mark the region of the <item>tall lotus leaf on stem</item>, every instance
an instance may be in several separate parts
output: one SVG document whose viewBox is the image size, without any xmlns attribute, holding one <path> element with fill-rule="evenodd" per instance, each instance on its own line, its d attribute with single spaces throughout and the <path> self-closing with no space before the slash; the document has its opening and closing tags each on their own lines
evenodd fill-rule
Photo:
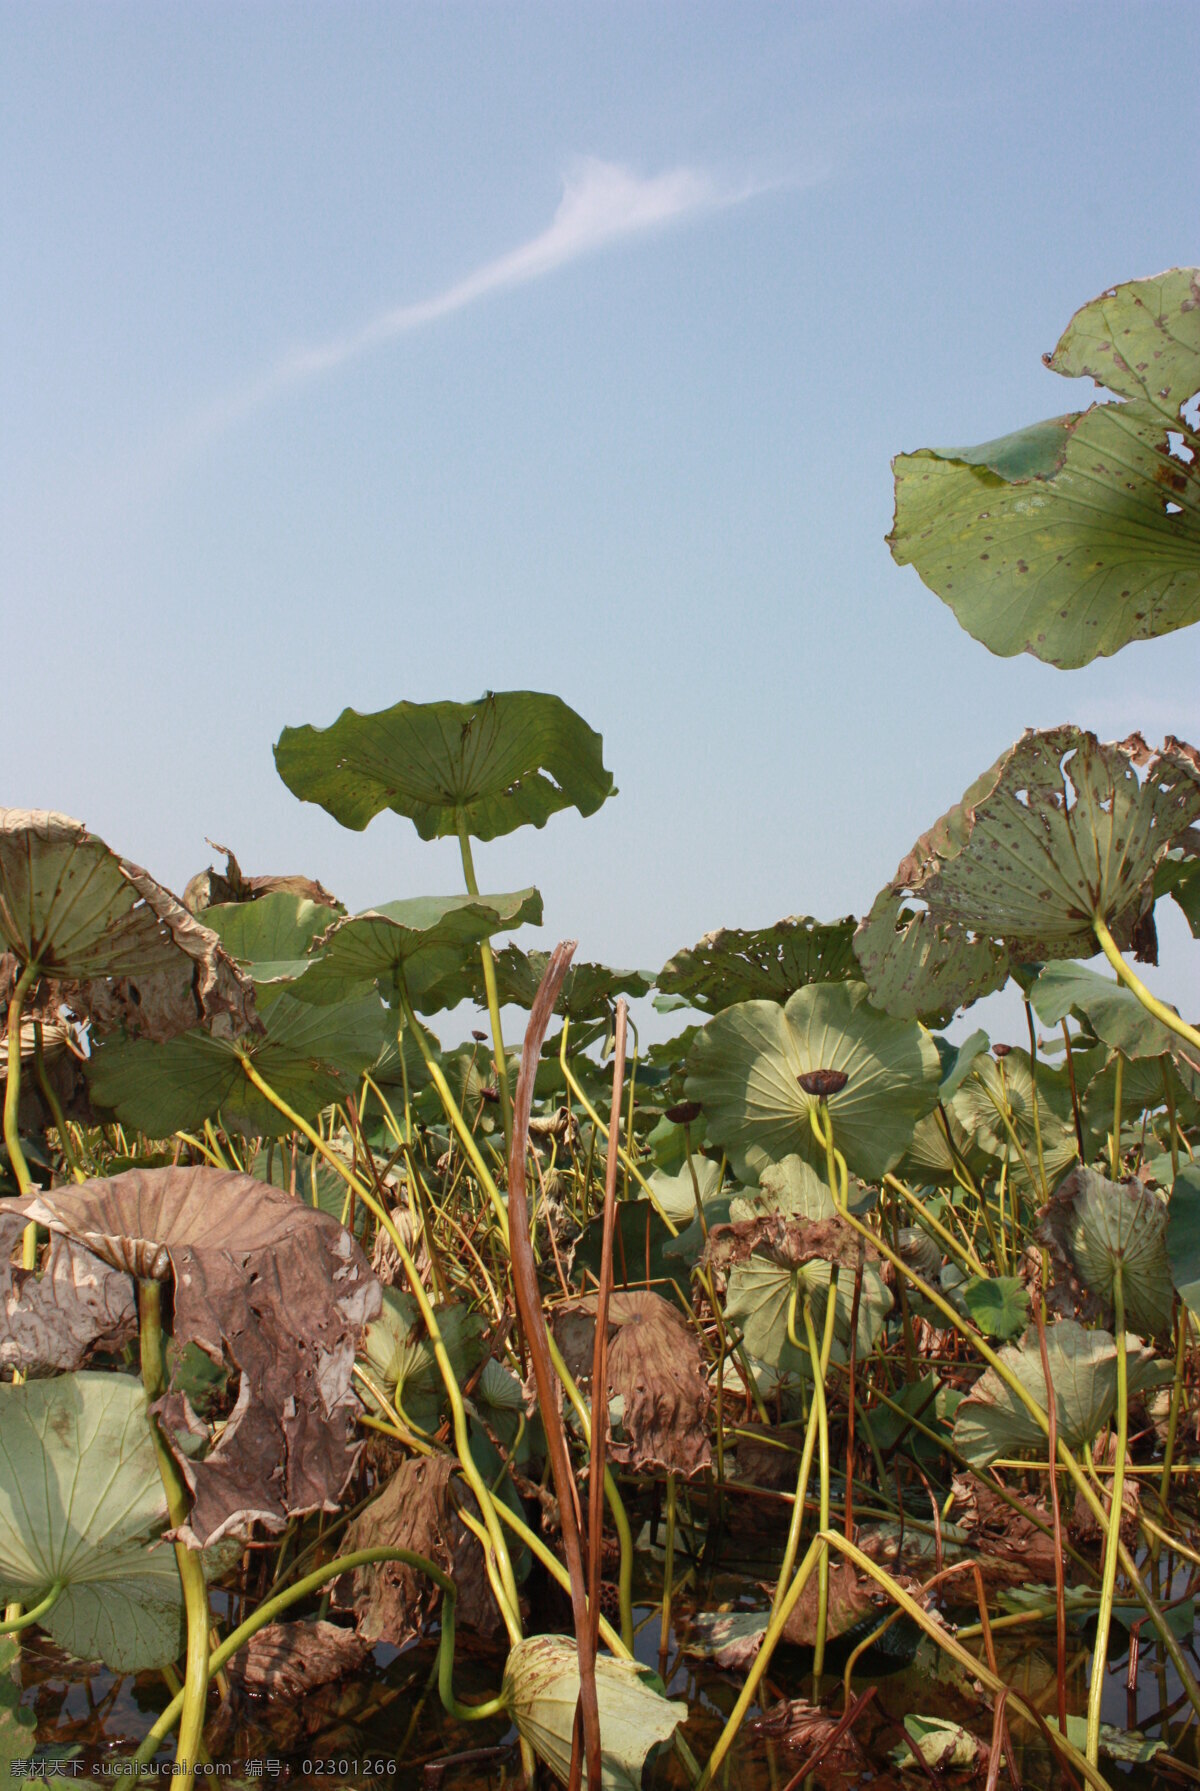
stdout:
<svg viewBox="0 0 1200 1791">
<path fill-rule="evenodd" d="M 301 799 L 319 803 L 343 825 L 360 831 L 385 808 L 412 819 L 421 838 L 458 837 L 467 892 L 479 895 L 470 840 L 492 840 L 528 823 L 541 828 L 551 815 L 570 805 L 589 816 L 614 792 L 613 778 L 602 763 L 602 739 L 560 698 L 542 692 L 488 692 L 475 703 L 400 703 L 388 710 L 365 716 L 349 708 L 329 728 L 286 728 L 275 746 L 276 767 L 285 784 Z M 485 937 L 479 949 L 495 1049 L 506 1145 L 511 1142 L 511 1106 L 492 952 Z"/>
<path fill-rule="evenodd" d="M 1154 638 L 1200 619 L 1200 435 L 1191 402 L 1200 387 L 1200 269 L 1179 268 L 1111 288 L 1077 312 L 1045 364 L 1068 379 L 1087 376 L 1121 400 L 1039 423 L 974 448 L 921 450 L 895 459 L 896 515 L 889 543 L 899 565 L 911 564 L 969 632 L 999 656 L 1027 652 L 1062 668 L 1079 667 L 1134 640 Z"/>
<path fill-rule="evenodd" d="M 1033 983 L 1029 996 L 1038 1017 L 1045 1026 L 1059 1026 L 1068 1014 L 1086 1026 L 1104 1044 L 1131 1060 L 1163 1056 L 1171 1051 L 1175 1042 L 1169 1029 L 1145 1010 L 1134 994 L 1121 983 L 1078 963 L 1053 963 L 1045 966 Z"/>
<path fill-rule="evenodd" d="M 4 809 L 0 811 L 0 940 L 15 957 L 20 970 L 9 1000 L 4 1123 L 6 1148 L 22 1193 L 32 1186 L 17 1132 L 22 1007 L 33 988 L 43 977 L 60 987 L 61 997 L 105 1027 L 120 1024 L 160 1041 L 198 1024 L 227 1038 L 252 1031 L 257 1024 L 252 987 L 221 948 L 218 939 L 144 870 L 119 856 L 81 823 L 56 812 Z"/>
<path fill-rule="evenodd" d="M 741 1003 L 714 1017 L 697 1036 L 689 1058 L 687 1094 L 703 1106 L 710 1141 L 725 1150 L 736 1174 L 747 1183 L 757 1182 L 761 1170 L 794 1154 L 823 1169 L 826 1155 L 815 1139 L 808 1116 L 825 1097 L 805 1092 L 798 1078 L 813 1070 L 841 1071 L 848 1078 L 844 1087 L 827 1098 L 840 1146 L 853 1173 L 871 1180 L 890 1170 L 910 1142 L 916 1123 L 936 1106 L 941 1062 L 931 1036 L 915 1023 L 893 1019 L 873 1007 L 863 983 L 838 983 L 802 988 L 783 1005 L 763 1000 Z"/>
<path fill-rule="evenodd" d="M 1080 1165 L 1068 1176 L 1040 1215 L 1039 1235 L 1075 1290 L 1092 1296 L 1093 1311 L 1088 1314 L 1112 1322 L 1116 1275 L 1120 1271 L 1125 1316 L 1129 1324 L 1143 1336 L 1162 1336 L 1170 1330 L 1175 1292 L 1167 1249 L 1167 1204 L 1135 1182 L 1119 1184 L 1108 1180 L 1096 1171 Z"/>
<path fill-rule="evenodd" d="M 808 984 L 856 980 L 859 975 L 852 948 L 855 924 L 853 915 L 826 924 L 807 916 L 791 916 L 763 929 L 718 929 L 703 936 L 695 946 L 677 951 L 658 974 L 657 985 L 663 994 L 679 996 L 691 1006 L 713 1013 L 743 1001 L 766 999 L 782 1002 Z"/>
<path fill-rule="evenodd" d="M 907 965 L 906 1000 L 897 1010 L 924 1014 L 975 999 L 979 992 L 969 966 L 981 951 L 998 953 L 997 967 L 1080 957 L 1131 946 L 1148 957 L 1156 955 L 1152 918 L 1154 870 L 1174 841 L 1200 814 L 1200 762 L 1194 749 L 1171 738 L 1155 751 L 1138 734 L 1112 744 L 1071 725 L 1044 731 L 1029 730 L 968 790 L 961 803 L 919 840 L 872 911 L 894 908 L 900 930 L 865 923 L 856 945 L 873 997 L 883 1005 Z M 938 943 L 933 957 L 919 965 L 911 943 L 916 930 Z M 947 981 L 941 968 L 960 955 L 963 979 Z M 906 901 L 918 905 L 903 921 Z"/>
</svg>

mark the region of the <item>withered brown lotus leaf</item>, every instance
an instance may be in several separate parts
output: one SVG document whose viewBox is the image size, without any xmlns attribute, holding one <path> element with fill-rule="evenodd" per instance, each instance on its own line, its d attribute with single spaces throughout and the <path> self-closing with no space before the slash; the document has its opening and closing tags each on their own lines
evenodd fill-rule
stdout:
<svg viewBox="0 0 1200 1791">
<path fill-rule="evenodd" d="M 113 1269 L 174 1282 L 173 1338 L 180 1350 L 190 1342 L 240 1376 L 235 1406 L 219 1436 L 202 1459 L 175 1447 L 194 1502 L 182 1539 L 204 1548 L 228 1534 L 242 1534 L 252 1520 L 278 1530 L 289 1516 L 334 1509 L 355 1464 L 353 1362 L 362 1327 L 381 1310 L 381 1290 L 358 1246 L 335 1219 L 249 1176 L 198 1166 L 131 1171 L 13 1203 L 14 1211 L 81 1245 Z M 180 1396 L 173 1395 L 163 1413 L 167 1429 L 192 1421 Z"/>
<path fill-rule="evenodd" d="M 710 1228 L 703 1261 L 718 1274 L 718 1291 L 731 1268 L 757 1254 L 786 1266 L 799 1267 L 816 1259 L 855 1270 L 861 1260 L 877 1261 L 877 1255 L 851 1227 L 837 1215 L 812 1222 L 778 1213 L 770 1213 L 756 1218 L 717 1225 Z"/>
<path fill-rule="evenodd" d="M 710 1465 L 711 1455 L 705 1426 L 712 1393 L 703 1370 L 698 1339 L 680 1311 L 651 1291 L 614 1292 L 609 1303 L 608 1398 L 624 1400 L 619 1434 L 612 1436 L 607 1449 L 612 1459 L 636 1469 L 657 1467 L 689 1476 Z M 586 1383 L 591 1377 L 597 1301 L 594 1295 L 558 1308 L 553 1319 L 555 1338 L 576 1381 Z"/>
<path fill-rule="evenodd" d="M 210 866 L 190 879 L 184 890 L 183 903 L 193 915 L 199 915 L 206 908 L 223 904 L 252 902 L 274 893 L 282 892 L 302 897 L 326 908 L 341 909 L 342 905 L 316 880 L 300 874 L 268 874 L 245 876 L 234 853 L 227 847 L 211 840 L 207 844 L 226 857 L 226 868 L 223 874 Z"/>
<path fill-rule="evenodd" d="M 0 1214 L 0 1367 L 37 1375 L 59 1370 L 73 1371 L 81 1367 L 96 1348 L 118 1349 L 137 1333 L 137 1313 L 130 1278 L 99 1260 L 79 1244 L 61 1235 L 53 1236 L 39 1274 L 15 1268 L 12 1259 L 26 1225 L 16 1202 L 6 1203 Z"/>
<path fill-rule="evenodd" d="M 988 1584 L 1053 1583 L 1055 1569 L 1053 1537 L 1032 1520 L 1035 1516 L 1048 1526 L 1052 1517 L 1046 1502 L 1019 1501 L 1033 1515 L 1027 1516 L 1017 1511 L 976 1476 L 956 1475 L 952 1482 L 954 1494 L 953 1521 L 967 1532 L 972 1548 L 978 1551 L 981 1570 Z"/>
<path fill-rule="evenodd" d="M 503 1622 L 488 1584 L 481 1546 L 459 1516 L 459 1505 L 474 1513 L 475 1505 L 464 1483 L 456 1475 L 457 1463 L 447 1455 L 405 1460 L 379 1496 L 349 1525 L 343 1552 L 378 1547 L 404 1548 L 427 1557 L 453 1577 L 457 1591 L 456 1625 L 489 1638 L 499 1633 Z M 357 1633 L 370 1644 L 383 1640 L 399 1648 L 417 1636 L 443 1594 L 429 1577 L 399 1562 L 387 1562 L 356 1569 L 349 1583 L 338 1581 L 338 1603 L 357 1612 Z"/>
<path fill-rule="evenodd" d="M 371 1643 L 353 1630 L 322 1620 L 270 1623 L 252 1637 L 246 1649 L 231 1662 L 231 1676 L 240 1681 L 245 1691 L 255 1696 L 294 1699 L 360 1669 L 370 1651 Z"/>
<path fill-rule="evenodd" d="M 839 1726 L 839 1717 L 801 1698 L 782 1699 L 766 1708 L 750 1725 L 751 1732 L 757 1736 L 775 1741 L 791 1751 L 808 1754 L 829 1740 Z M 822 1762 L 823 1774 L 847 1775 L 851 1782 L 868 1777 L 868 1761 L 858 1741 L 851 1731 L 847 1729 L 825 1753 Z"/>
<path fill-rule="evenodd" d="M 80 822 L 55 812 L 0 809 L 0 939 L 24 966 L 34 962 L 56 985 L 59 999 L 106 1031 L 119 1027 L 161 1041 L 202 1023 L 223 1036 L 238 1036 L 257 1027 L 252 985 L 222 949 L 216 935 L 199 923 L 176 898 L 142 868 L 122 858 Z"/>
</svg>

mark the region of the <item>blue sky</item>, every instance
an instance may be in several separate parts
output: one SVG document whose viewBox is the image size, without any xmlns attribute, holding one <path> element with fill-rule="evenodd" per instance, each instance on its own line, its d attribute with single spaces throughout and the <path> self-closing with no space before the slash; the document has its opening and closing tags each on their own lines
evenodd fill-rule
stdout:
<svg viewBox="0 0 1200 1791">
<path fill-rule="evenodd" d="M 931 443 L 980 441 L 1091 398 L 1040 365 L 1074 309 L 1114 282 L 1197 260 L 1200 173 L 1185 146 L 1200 58 L 1200 12 L 1191 4 L 544 5 L 63 4 L 5 5 L 0 107 L 4 332 L 0 501 L 8 655 L 4 802 L 67 810 L 176 887 L 211 858 L 204 836 L 233 845 L 247 870 L 308 870 L 353 904 L 458 887 L 457 853 L 385 815 L 359 836 L 293 799 L 275 776 L 270 747 L 284 724 L 494 688 L 554 689 L 602 731 L 621 795 L 588 823 L 569 815 L 479 850 L 483 886 L 543 888 L 547 936 L 579 935 L 581 955 L 653 966 L 710 927 L 864 910 L 915 837 L 1023 727 L 1075 720 L 1101 733 L 1200 736 L 1196 632 L 1182 632 L 1074 674 L 989 655 L 887 550 L 893 453 Z M 1185 928 L 1167 919 L 1159 987 L 1200 1008 Z"/>
</svg>

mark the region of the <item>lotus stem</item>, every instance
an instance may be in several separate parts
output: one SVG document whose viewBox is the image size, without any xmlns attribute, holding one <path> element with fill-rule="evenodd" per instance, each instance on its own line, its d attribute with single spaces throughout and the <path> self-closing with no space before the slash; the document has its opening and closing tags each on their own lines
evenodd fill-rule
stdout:
<svg viewBox="0 0 1200 1791">
<path fill-rule="evenodd" d="M 473 1458 L 462 1397 L 436 1316 L 412 1258 L 392 1218 L 370 1190 L 327 1145 L 318 1132 L 281 1098 L 244 1055 L 239 1056 L 244 1073 L 257 1089 L 299 1131 L 357 1195 L 387 1233 L 400 1258 L 430 1338 L 451 1411 L 456 1452 L 492 1540 L 507 1597 L 500 1610 L 512 1644 L 522 1639 L 519 1615 L 519 1598 L 509 1552 L 495 1512 L 495 1504 Z"/>
<path fill-rule="evenodd" d="M 589 1100 L 569 1067 L 566 1052 L 569 1021 L 564 1020 L 560 1045 L 560 1064 L 568 1087 L 580 1104 L 596 1132 L 602 1134 L 607 1145 L 609 1129 Z M 653 1190 L 624 1146 L 619 1144 L 618 1153 L 621 1162 L 648 1197 L 655 1210 L 673 1236 L 678 1235 L 678 1228 L 667 1215 Z"/>
<path fill-rule="evenodd" d="M 1125 1341 L 1125 1308 L 1121 1257 L 1114 1261 L 1113 1299 L 1117 1378 L 1117 1421 L 1116 1450 L 1111 1489 L 1096 1635 L 1093 1651 L 1087 1713 L 1086 1752 L 1089 1763 L 1094 1766 L 1098 1763 L 1103 1695 L 1109 1638 L 1111 1627 L 1123 1510 L 1124 1473 L 1128 1436 L 1128 1380 Z"/>
<path fill-rule="evenodd" d="M 32 961 L 20 973 L 9 1000 L 7 1015 L 7 1054 L 5 1095 L 3 1113 L 4 1142 L 21 1198 L 29 1196 L 33 1190 L 33 1183 L 20 1142 L 18 1120 L 21 1068 L 21 1020 L 26 996 L 40 974 L 40 966 Z M 25 1239 L 28 1247 L 31 1232 L 36 1247 L 36 1227 L 26 1227 Z M 36 1262 L 24 1259 L 29 1253 L 27 1247 L 23 1255 L 23 1266 L 31 1270 Z"/>
<path fill-rule="evenodd" d="M 1154 996 L 1123 958 L 1103 917 L 1096 915 L 1092 921 L 1093 930 L 1101 950 L 1120 980 L 1149 1012 L 1173 1033 L 1200 1052 L 1200 1031 L 1184 1022 L 1174 1010 Z"/>
<path fill-rule="evenodd" d="M 80 1165 L 73 1141 L 59 1101 L 46 1069 L 44 1056 L 43 1025 L 41 1019 L 34 1022 L 34 1059 L 35 1073 L 39 1088 L 50 1112 L 58 1137 L 64 1159 L 76 1182 L 81 1183 L 87 1179 L 87 1175 Z"/>
<path fill-rule="evenodd" d="M 179 1696 L 181 1715 L 175 1762 L 175 1772 L 189 1777 L 200 1755 L 210 1674 L 209 1641 L 210 1617 L 208 1594 L 200 1552 L 177 1540 L 174 1546 L 186 1614 L 186 1658 L 183 1690 Z M 141 1277 L 138 1282 L 139 1338 L 142 1380 L 149 1408 L 165 1392 L 166 1382 L 161 1311 L 161 1282 Z M 189 1511 L 188 1493 L 182 1474 L 155 1418 L 148 1410 L 147 1414 L 171 1524 L 176 1531 L 186 1523 Z"/>
<path fill-rule="evenodd" d="M 617 1484 L 607 1463 L 604 1468 L 604 1485 L 606 1500 L 618 1537 L 620 1555 L 619 1578 L 619 1603 L 622 1634 L 632 1656 L 634 1635 L 632 1609 L 633 1543 L 631 1527 Z M 551 1361 L 579 1421 L 585 1445 L 591 1450 L 591 1424 L 588 1409 L 564 1360 L 552 1333 L 547 1333 Z"/>
<path fill-rule="evenodd" d="M 1115 1078 L 1113 1124 L 1109 1147 L 1111 1180 L 1115 1182 L 1120 1181 L 1121 1153 L 1121 1138 L 1124 1058 L 1118 1052 L 1115 1068 Z"/>
<path fill-rule="evenodd" d="M 772 1603 L 772 1616 L 776 1614 L 783 1604 L 799 1548 L 811 1466 L 818 1439 L 819 1418 L 816 1397 L 809 1414 L 797 1477 L 789 1528 Z M 822 1392 L 831 1352 L 833 1336 L 833 1317 L 836 1306 L 836 1267 L 832 1272 L 819 1363 Z M 794 1315 L 797 1289 L 793 1286 L 788 1311 L 788 1330 L 790 1339 L 795 1339 Z M 803 1347 L 796 1340 L 795 1347 Z"/>
<path fill-rule="evenodd" d="M 1169 1510 L 1171 1475 L 1186 1368 L 1186 1350 L 1189 1325 L 1188 1308 L 1180 1300 L 1177 1304 L 1177 1326 L 1173 1384 L 1168 1416 L 1168 1422 L 1159 1492 L 1159 1502 L 1165 1515 Z M 1157 1559 L 1159 1546 L 1156 1540 L 1151 1543 L 1152 1558 Z"/>
<path fill-rule="evenodd" d="M 512 1127 L 512 1100 L 508 1082 L 507 1063 L 502 1032 L 494 959 L 488 938 L 480 941 L 480 957 L 494 1048 L 504 1136 L 506 1161 L 511 1149 Z M 456 826 L 467 890 L 472 897 L 479 897 L 479 891 L 465 814 L 459 809 L 456 814 Z"/>
<path fill-rule="evenodd" d="M 659 1654 L 660 1674 L 665 1677 L 665 1667 L 670 1641 L 676 1526 L 677 1478 L 676 1472 L 668 1471 L 666 1482 L 666 1523 L 664 1577 L 661 1618 Z"/>
<path fill-rule="evenodd" d="M 1026 1015 L 1030 1049 L 1031 1095 L 1031 1108 L 1037 1161 L 1043 1200 L 1048 1202 L 1050 1193 L 1047 1177 L 1040 1120 L 1037 1074 L 1038 1067 L 1036 1033 L 1031 1002 L 1026 998 L 1024 1004 Z"/>
<path fill-rule="evenodd" d="M 65 1589 L 64 1581 L 55 1581 L 46 1595 L 38 1604 L 22 1614 L 0 1623 L 0 1635 L 13 1635 L 41 1621 L 59 1601 Z"/>
<path fill-rule="evenodd" d="M 948 1251 L 968 1273 L 984 1276 L 986 1272 L 983 1264 L 973 1249 L 966 1249 L 938 1219 L 929 1213 L 923 1202 L 890 1172 L 883 1175 L 883 1183 L 912 1207 L 919 1217 L 920 1223 L 931 1230 L 945 1246 Z"/>
<path fill-rule="evenodd" d="M 828 1530 L 830 1522 L 830 1459 L 827 1408 L 825 1395 L 823 1352 L 818 1345 L 812 1316 L 811 1301 L 806 1298 L 804 1305 L 804 1323 L 814 1376 L 814 1411 L 816 1415 L 819 1453 L 820 1530 Z M 829 1560 L 827 1550 L 818 1561 L 818 1610 L 813 1662 L 813 1702 L 819 1703 L 824 1660 L 828 1611 L 829 1579 Z M 831 1284 L 828 1311 L 836 1300 L 836 1288 Z"/>
</svg>

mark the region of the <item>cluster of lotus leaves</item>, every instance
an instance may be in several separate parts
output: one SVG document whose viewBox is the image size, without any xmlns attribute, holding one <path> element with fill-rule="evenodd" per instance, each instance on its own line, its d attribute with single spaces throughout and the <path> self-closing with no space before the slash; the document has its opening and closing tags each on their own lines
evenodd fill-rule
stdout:
<svg viewBox="0 0 1200 1791">
<path fill-rule="evenodd" d="M 53 1239 L 67 1239 L 118 1276 L 174 1281 L 172 1337 L 179 1353 L 191 1345 L 239 1377 L 235 1404 L 216 1439 L 182 1392 L 170 1387 L 157 1412 L 193 1498 L 181 1538 L 193 1547 L 207 1547 L 228 1535 L 243 1536 L 254 1521 L 276 1531 L 292 1516 L 336 1508 L 358 1457 L 354 1420 L 359 1407 L 352 1385 L 354 1353 L 362 1327 L 380 1311 L 381 1289 L 355 1241 L 327 1215 L 251 1177 L 199 1167 L 135 1170 L 13 1202 L 14 1216 L 47 1227 Z M 5 1313 L 6 1342 L 19 1344 L 25 1319 L 19 1311 Z M 108 1335 L 107 1313 L 97 1317 L 97 1344 Z M 78 1313 L 64 1312 L 63 1325 L 78 1324 Z M 63 1306 L 70 1307 L 72 1289 L 62 1286 Z"/>
<path fill-rule="evenodd" d="M 709 1142 L 724 1149 L 735 1172 L 744 1182 L 758 1182 L 760 1171 L 793 1153 L 823 1168 L 825 1157 L 813 1134 L 809 1117 L 817 1099 L 801 1089 L 798 1077 L 814 1070 L 843 1072 L 846 1085 L 827 1099 L 837 1142 L 852 1172 L 867 1180 L 877 1179 L 897 1162 L 912 1137 L 915 1126 L 937 1103 L 941 1074 L 939 1054 L 929 1034 L 915 1023 L 894 1018 L 874 1007 L 862 982 L 807 985 L 782 1004 L 758 999 L 728 1008 L 710 1021 L 697 1036 L 688 1062 L 687 1094 L 704 1108 Z"/>
<path fill-rule="evenodd" d="M 1153 957 L 1154 875 L 1161 858 L 1200 815 L 1200 760 L 1195 749 L 1170 737 L 1161 749 L 1151 750 L 1139 734 L 1112 744 L 1074 726 L 1027 731 L 914 846 L 857 931 L 854 948 L 874 1000 L 889 1012 L 935 1024 L 1004 983 L 1012 967 L 1096 955 L 1095 921 L 1104 920 L 1119 946 Z"/>
<path fill-rule="evenodd" d="M 503 1684 L 508 1706 L 520 1736 L 564 1785 L 569 1779 L 573 1730 L 580 1683 L 577 1648 L 574 1638 L 551 1635 L 528 1636 L 511 1648 L 506 1661 Z M 641 1791 L 643 1767 L 650 1750 L 670 1740 L 677 1726 L 687 1718 L 687 1704 L 669 1701 L 648 1682 L 650 1670 L 639 1663 L 601 1654 L 595 1664 L 602 1750 L 602 1791 Z M 583 1784 L 589 1784 L 585 1767 Z"/>
<path fill-rule="evenodd" d="M 1152 638 L 1200 619 L 1200 444 L 1193 401 L 1200 388 L 1200 269 L 1177 268 L 1110 289 L 1076 313 L 1045 364 L 1066 378 L 1090 377 L 1118 399 L 1039 423 L 976 447 L 920 450 L 895 461 L 896 515 L 890 544 L 897 563 L 912 564 L 971 634 L 1000 656 L 1026 651 L 1062 668 L 1078 667 L 1133 640 Z"/>
<path fill-rule="evenodd" d="M 143 869 L 118 855 L 80 822 L 55 812 L 0 809 L 0 940 L 22 967 L 34 966 L 58 990 L 59 998 L 90 1016 L 99 1027 L 123 1026 L 158 1041 L 198 1024 L 226 1038 L 252 1031 L 256 1024 L 252 986 L 222 948 L 218 937 Z"/>
<path fill-rule="evenodd" d="M 423 840 L 464 832 L 485 842 L 529 823 L 541 828 L 553 813 L 572 805 L 584 816 L 594 813 L 614 791 L 612 776 L 602 765 L 602 739 L 558 696 L 531 692 L 487 693 L 475 703 L 400 703 L 385 711 L 364 716 L 349 708 L 329 728 L 286 728 L 275 747 L 275 764 L 286 786 L 301 799 L 318 803 L 343 825 L 360 831 L 385 808 L 412 819 Z"/>
</svg>

